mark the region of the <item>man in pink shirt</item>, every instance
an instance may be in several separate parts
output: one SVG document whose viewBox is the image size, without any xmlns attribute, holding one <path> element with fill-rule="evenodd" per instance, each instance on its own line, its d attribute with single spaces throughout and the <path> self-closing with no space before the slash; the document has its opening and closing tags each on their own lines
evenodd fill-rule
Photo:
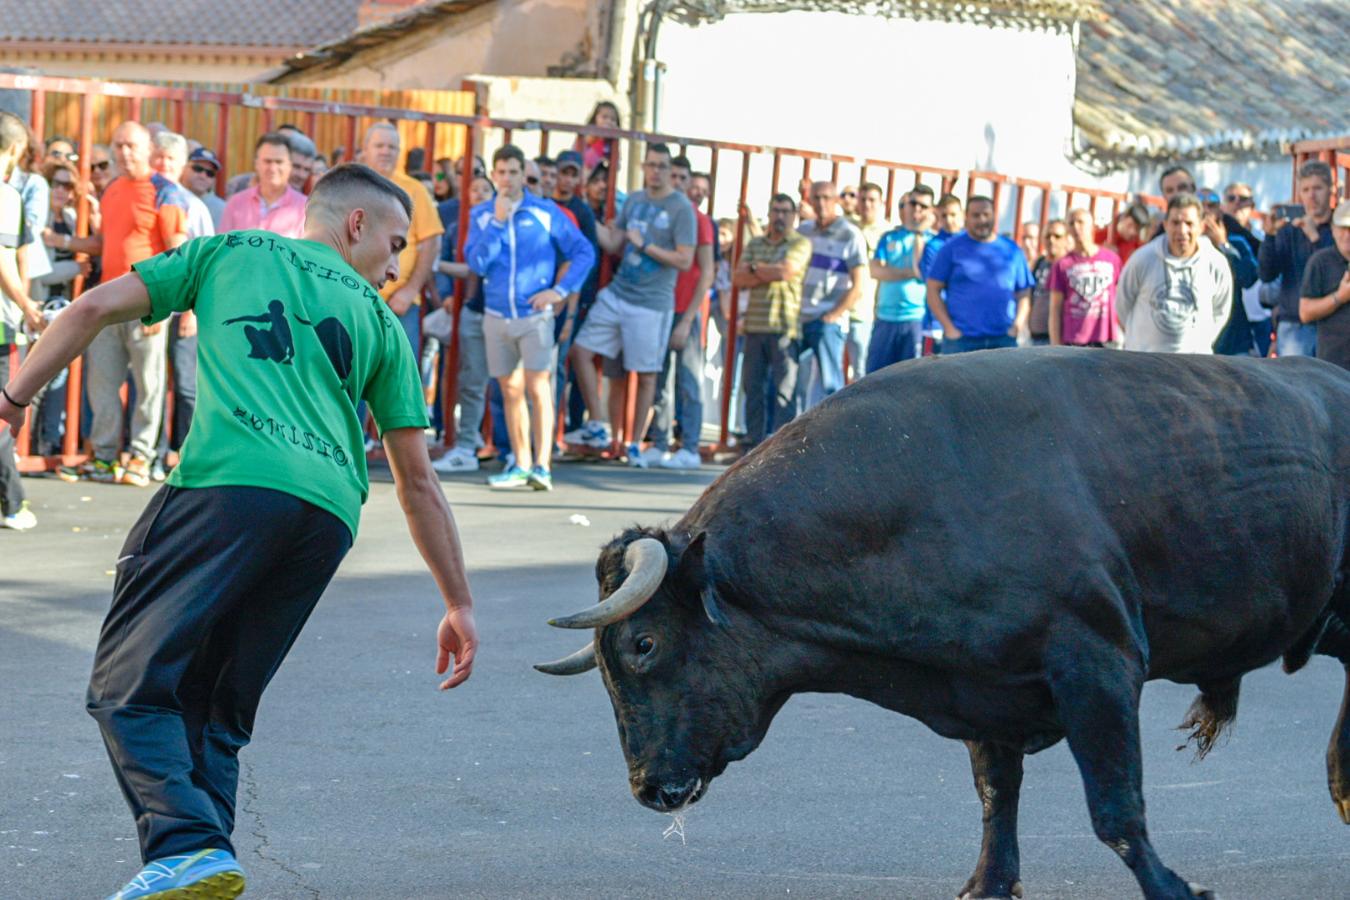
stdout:
<svg viewBox="0 0 1350 900">
<path fill-rule="evenodd" d="M 247 229 L 261 229 L 292 238 L 300 238 L 303 233 L 305 214 L 306 196 L 288 185 L 292 167 L 289 143 L 283 134 L 270 132 L 260 137 L 255 147 L 256 184 L 240 191 L 230 198 L 221 217 L 220 232 Z"/>
<path fill-rule="evenodd" d="M 1071 210 L 1067 219 L 1073 250 L 1054 264 L 1049 280 L 1050 302 L 1049 331 L 1051 344 L 1101 347 L 1119 339 L 1115 305 L 1115 290 L 1121 271 L 1120 257 L 1114 252 L 1095 244 L 1093 216 L 1088 209 Z"/>
</svg>

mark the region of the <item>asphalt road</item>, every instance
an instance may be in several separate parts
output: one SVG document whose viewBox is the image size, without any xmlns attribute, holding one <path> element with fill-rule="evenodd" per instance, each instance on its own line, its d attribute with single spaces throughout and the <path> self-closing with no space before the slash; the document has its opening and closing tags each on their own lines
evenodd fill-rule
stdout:
<svg viewBox="0 0 1350 900">
<path fill-rule="evenodd" d="M 432 667 L 439 601 L 405 532 L 390 484 L 375 486 L 358 542 L 265 699 L 244 764 L 237 842 L 250 879 L 247 897 L 418 900 L 422 898 L 951 897 L 967 878 L 978 853 L 980 815 L 962 745 L 935 736 L 915 722 L 848 698 L 807 694 L 789 702 L 759 750 L 727 771 L 686 818 L 683 835 L 662 836 L 672 819 L 643 809 L 630 797 L 610 706 L 597 675 L 552 679 L 529 668 L 579 647 L 585 635 L 549 629 L 544 619 L 595 602 L 593 567 L 597 546 L 626 524 L 676 519 L 716 473 L 641 472 L 577 465 L 562 468 L 554 494 L 492 495 L 469 475 L 445 482 L 464 534 L 484 643 L 473 679 L 455 692 L 438 693 Z M 101 899 L 138 868 L 134 832 L 81 699 L 120 541 L 150 494 L 129 488 L 28 481 L 42 527 L 28 534 L 0 534 L 0 900 Z M 1200 765 L 1174 750 L 1193 688 L 1153 682 L 1145 693 L 1143 733 L 1151 835 L 1168 865 L 1228 898 L 1336 900 L 1350 896 L 1350 832 L 1336 817 L 1325 788 L 1324 751 L 1341 697 L 1340 667 L 1319 658 L 1293 678 L 1271 667 L 1247 677 L 1233 736 Z M 1028 898 L 1138 897 L 1129 872 L 1092 835 L 1076 769 L 1062 744 L 1028 759 L 1022 804 L 1022 872 Z M 569 523 L 574 512 L 588 516 L 589 527 Z"/>
</svg>

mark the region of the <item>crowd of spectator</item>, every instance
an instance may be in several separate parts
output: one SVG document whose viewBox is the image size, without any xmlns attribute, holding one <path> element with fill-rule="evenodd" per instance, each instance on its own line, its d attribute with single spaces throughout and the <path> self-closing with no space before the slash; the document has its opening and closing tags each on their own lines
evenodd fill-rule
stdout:
<svg viewBox="0 0 1350 900">
<path fill-rule="evenodd" d="M 1298 200 L 1260 217 L 1249 185 L 1203 189 L 1183 166 L 1167 169 L 1158 183 L 1165 211 L 1132 202 L 1106 223 L 1081 207 L 1047 223 L 1023 222 L 1017 241 L 999 233 L 994 201 L 981 195 L 962 199 L 919 183 L 899 197 L 893 219 L 881 186 L 808 182 L 771 198 L 765 219 L 712 220 L 708 207 L 713 181 L 665 144 L 649 143 L 641 160 L 642 188 L 609 204 L 610 171 L 620 164 L 616 142 L 585 135 L 553 159 L 504 145 L 491 158 L 429 159 L 420 147 L 404 153 L 397 127 L 379 121 L 350 152 L 340 147 L 330 161 L 359 160 L 399 184 L 415 204 L 397 280 L 379 291 L 418 354 L 433 426 L 453 437 L 434 467 L 443 472 L 474 472 L 491 449 L 505 462 L 486 482 L 494 489 L 552 489 L 552 460 L 567 449 L 606 454 L 637 467 L 698 468 L 710 328 L 726 340 L 732 313 L 738 319 L 732 429 L 744 451 L 851 380 L 914 357 L 1034 345 L 1261 356 L 1316 355 L 1350 369 L 1350 203 L 1332 209 L 1331 170 L 1312 161 L 1297 172 Z M 331 164 L 308 135 L 288 124 L 257 139 L 251 169 L 226 180 L 215 152 L 156 123 L 123 122 L 91 155 L 89 183 L 82 183 L 75 141 L 58 135 L 41 142 L 17 118 L 0 113 L 0 386 L 6 381 L 11 345 L 34 341 L 77 291 L 127 272 L 133 263 L 215 232 L 249 229 L 299 237 L 309 191 Z M 87 463 L 59 469 L 59 477 L 146 487 L 172 470 L 195 407 L 196 322 L 188 311 L 161 325 L 127 324 L 102 332 L 86 352 L 79 442 L 90 450 Z M 33 399 L 32 452 L 54 457 L 65 442 L 66 374 Z M 0 434 L 0 512 L 11 529 L 33 527 L 8 438 Z M 601 102 L 587 124 L 619 129 L 618 109 Z M 79 199 L 88 200 L 88 237 L 76 232 Z M 458 342 L 455 377 L 442 379 L 451 341 Z M 449 299 L 459 287 L 464 301 L 455 320 Z M 493 429 L 487 441 L 481 427 L 490 406 Z M 464 166 L 470 166 L 467 196 L 460 196 Z M 458 421 L 442 421 L 442 409 L 458 410 Z"/>
</svg>

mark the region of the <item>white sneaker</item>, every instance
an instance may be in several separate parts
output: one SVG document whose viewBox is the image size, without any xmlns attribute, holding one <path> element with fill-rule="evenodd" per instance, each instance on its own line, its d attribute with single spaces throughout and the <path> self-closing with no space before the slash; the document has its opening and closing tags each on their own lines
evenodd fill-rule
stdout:
<svg viewBox="0 0 1350 900">
<path fill-rule="evenodd" d="M 639 450 L 638 444 L 629 444 L 627 454 L 629 466 L 645 469 L 660 465 L 666 452 L 651 446 L 645 450 Z"/>
<path fill-rule="evenodd" d="M 465 448 L 455 447 L 436 460 L 432 462 L 432 467 L 435 471 L 444 473 L 463 472 L 471 472 L 479 470 L 479 462 L 475 453 Z"/>
<path fill-rule="evenodd" d="M 564 441 L 571 444 L 577 444 L 599 449 L 608 449 L 612 441 L 608 423 L 589 421 L 581 428 L 564 434 Z"/>
<path fill-rule="evenodd" d="M 36 517 L 29 507 L 28 501 L 23 501 L 18 511 L 3 518 L 2 527 L 18 531 L 26 531 L 36 526 L 37 522 Z"/>
<path fill-rule="evenodd" d="M 682 448 L 672 453 L 664 454 L 659 464 L 664 469 L 694 470 L 701 467 L 701 458 L 698 453 L 689 448 Z"/>
</svg>

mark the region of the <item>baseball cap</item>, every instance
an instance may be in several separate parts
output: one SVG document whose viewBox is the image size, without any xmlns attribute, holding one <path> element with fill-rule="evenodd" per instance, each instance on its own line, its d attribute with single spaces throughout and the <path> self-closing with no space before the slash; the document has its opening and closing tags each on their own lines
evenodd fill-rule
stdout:
<svg viewBox="0 0 1350 900">
<path fill-rule="evenodd" d="M 1344 201 L 1335 210 L 1332 217 L 1332 225 L 1337 227 L 1350 228 L 1350 201 Z"/>
<path fill-rule="evenodd" d="M 572 150 L 565 150 L 559 154 L 556 160 L 556 164 L 559 169 L 568 166 L 574 167 L 579 171 L 583 169 L 583 157 L 578 151 Z"/>
<path fill-rule="evenodd" d="M 212 166 L 218 171 L 220 167 L 219 161 L 215 153 L 210 149 L 203 147 L 199 147 L 190 154 L 188 159 L 189 163 L 196 162 L 206 163 Z"/>
</svg>

